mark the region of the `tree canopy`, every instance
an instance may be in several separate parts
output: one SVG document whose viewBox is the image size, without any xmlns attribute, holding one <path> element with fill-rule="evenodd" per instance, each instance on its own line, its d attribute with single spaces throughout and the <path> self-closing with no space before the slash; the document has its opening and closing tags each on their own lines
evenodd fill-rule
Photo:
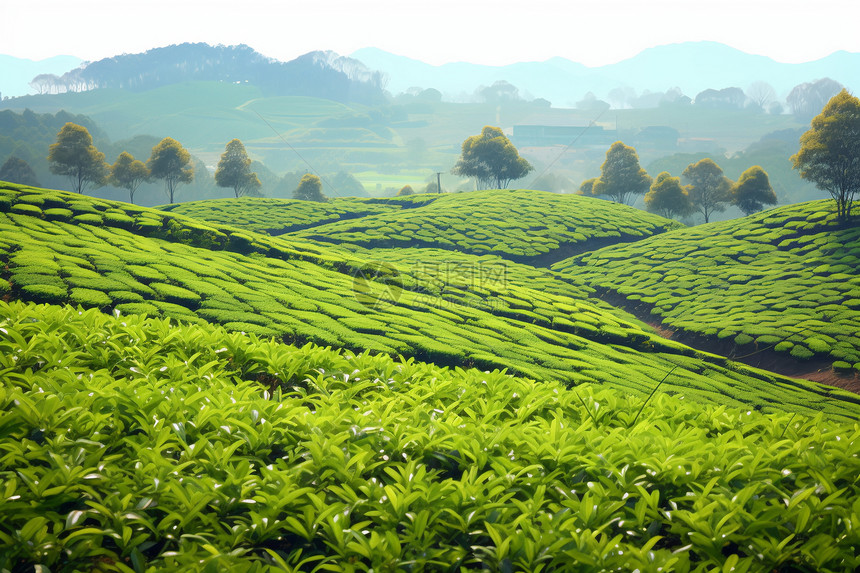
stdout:
<svg viewBox="0 0 860 573">
<path fill-rule="evenodd" d="M 250 167 L 252 162 L 248 155 L 242 142 L 238 139 L 234 139 L 227 143 L 225 151 L 221 156 L 215 174 L 215 182 L 220 187 L 232 188 L 236 197 L 247 195 L 260 196 L 261 183 L 256 173 L 251 171 Z"/>
<path fill-rule="evenodd" d="M 819 115 L 813 118 L 810 129 L 800 137 L 801 149 L 791 158 L 794 168 L 799 170 L 801 177 L 814 183 L 817 187 L 830 193 L 837 205 L 838 218 L 843 222 L 849 219 L 854 198 L 860 189 L 860 99 L 851 95 L 844 88 L 826 104 Z"/>
<path fill-rule="evenodd" d="M 130 153 L 123 151 L 117 158 L 110 170 L 109 183 L 117 187 L 125 189 L 129 191 L 129 202 L 134 204 L 134 195 L 139 185 L 148 179 L 150 175 L 149 170 L 144 163 L 136 159 Z"/>
<path fill-rule="evenodd" d="M 663 171 L 656 177 L 644 199 L 647 211 L 669 218 L 689 215 L 695 211 L 687 190 L 681 185 L 680 178 L 671 176 L 668 172 Z"/>
<path fill-rule="evenodd" d="M 755 165 L 744 171 L 737 182 L 731 189 L 731 202 L 739 208 L 746 215 L 761 211 L 764 205 L 774 205 L 778 202 L 776 195 L 769 181 L 768 175 L 761 166 Z"/>
<path fill-rule="evenodd" d="M 324 202 L 328 200 L 322 191 L 322 183 L 320 178 L 316 175 L 308 173 L 303 176 L 293 194 L 294 199 L 309 201 Z"/>
<path fill-rule="evenodd" d="M 705 158 L 688 166 L 681 175 L 689 182 L 688 192 L 695 210 L 703 215 L 705 224 L 709 222 L 711 215 L 725 210 L 727 204 L 731 199 L 730 191 L 732 186 L 731 180 L 724 176 L 722 169 L 711 158 Z"/>
<path fill-rule="evenodd" d="M 457 162 L 452 170 L 453 174 L 466 177 L 475 177 L 478 188 L 506 188 L 511 181 L 522 178 L 535 168 L 524 158 L 520 157 L 515 147 L 498 127 L 485 126 L 480 135 L 471 136 L 463 142 L 461 155 Z"/>
<path fill-rule="evenodd" d="M 150 172 L 152 178 L 164 180 L 166 192 L 170 203 L 174 203 L 175 193 L 180 184 L 192 182 L 194 175 L 194 171 L 191 165 L 191 155 L 179 142 L 167 136 L 153 148 L 151 156 L 146 165 Z"/>
<path fill-rule="evenodd" d="M 641 195 L 647 192 L 652 182 L 651 178 L 640 165 L 638 156 L 634 148 L 626 145 L 620 141 L 616 141 L 607 152 L 605 160 L 601 167 L 601 175 L 593 183 L 590 190 L 592 195 L 599 196 L 606 196 L 619 203 L 626 204 L 632 203 L 635 195 Z"/>
<path fill-rule="evenodd" d="M 405 196 L 412 195 L 415 193 L 413 189 L 410 185 L 404 185 L 399 191 L 396 196 Z"/>
<path fill-rule="evenodd" d="M 35 173 L 29 164 L 24 160 L 15 156 L 10 156 L 0 167 L 0 180 L 30 186 L 39 187 L 40 184 Z"/>
<path fill-rule="evenodd" d="M 101 187 L 106 183 L 109 172 L 109 167 L 105 160 L 105 155 L 94 146 L 92 138 L 88 130 L 84 127 L 67 121 L 57 135 L 57 141 L 49 147 L 48 161 L 51 172 L 57 175 L 66 176 L 70 181 L 75 192 L 82 193 L 89 187 Z"/>
</svg>

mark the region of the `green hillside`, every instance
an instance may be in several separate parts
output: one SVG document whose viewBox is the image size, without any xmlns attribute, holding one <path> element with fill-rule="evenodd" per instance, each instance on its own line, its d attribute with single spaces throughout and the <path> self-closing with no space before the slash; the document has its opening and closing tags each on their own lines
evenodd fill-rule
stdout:
<svg viewBox="0 0 860 573">
<path fill-rule="evenodd" d="M 292 347 L 206 325 L 179 325 L 165 320 L 0 301 L 0 481 L 0 569 L 7 571 L 453 571 L 479 569 L 499 571 L 854 571 L 860 564 L 856 551 L 860 543 L 860 433 L 856 422 L 728 408 L 659 395 L 649 400 L 585 384 L 572 389 L 553 382 L 533 382 L 494 372 L 468 371 L 310 346 Z"/>
<path fill-rule="evenodd" d="M 792 380 L 735 364 L 663 339 L 633 317 L 590 299 L 591 288 L 571 277 L 563 288 L 548 290 L 546 283 L 529 284 L 536 270 L 497 262 L 483 266 L 476 261 L 464 269 L 368 261 L 359 256 L 298 240 L 263 235 L 230 227 L 214 227 L 179 215 L 65 193 L 6 185 L 0 194 L 0 286 L 8 298 L 56 304 L 68 303 L 110 312 L 167 317 L 191 323 L 215 322 L 229 329 L 298 342 L 312 342 L 359 351 L 370 350 L 411 357 L 443 365 L 503 369 L 539 380 L 556 380 L 572 385 L 596 381 L 643 396 L 665 378 L 663 389 L 698 401 L 753 406 L 766 410 L 814 410 L 855 417 L 859 411 L 855 395 L 814 383 Z"/>
<path fill-rule="evenodd" d="M 696 335 L 723 345 L 726 353 L 747 354 L 766 347 L 800 361 L 819 359 L 834 361 L 834 369 L 845 371 L 860 369 L 860 227 L 838 227 L 832 202 L 822 200 L 777 208 L 741 219 L 677 230 L 633 244 L 617 245 L 562 261 L 553 268 L 609 294 L 620 295 L 626 306 L 640 313 L 647 313 L 683 334 Z"/>
<path fill-rule="evenodd" d="M 475 254 L 496 254 L 512 260 L 533 262 L 537 258 L 553 260 L 608 244 L 637 240 L 681 225 L 673 221 L 639 210 L 592 198 L 528 190 L 492 190 L 465 193 L 440 195 L 438 199 L 417 208 L 317 226 L 295 235 L 318 241 L 372 248 L 425 247 L 446 249 Z"/>
<path fill-rule="evenodd" d="M 370 200 L 352 197 L 334 198 L 325 203 L 309 201 L 247 197 L 185 202 L 159 207 L 162 210 L 187 216 L 218 225 L 230 225 L 260 233 L 278 235 L 345 219 L 359 218 L 400 209 L 401 203 L 390 201 Z"/>
</svg>

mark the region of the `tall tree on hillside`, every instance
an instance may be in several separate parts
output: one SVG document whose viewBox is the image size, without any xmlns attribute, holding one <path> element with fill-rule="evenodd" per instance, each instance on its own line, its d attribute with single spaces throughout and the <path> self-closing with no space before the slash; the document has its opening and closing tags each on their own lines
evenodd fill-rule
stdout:
<svg viewBox="0 0 860 573">
<path fill-rule="evenodd" d="M 794 168 L 799 170 L 801 177 L 815 183 L 818 188 L 829 192 L 836 202 L 838 218 L 842 222 L 849 221 L 855 195 L 860 191 L 860 100 L 843 89 L 826 104 L 819 115 L 812 120 L 810 129 L 800 137 L 801 149 L 791 158 Z"/>
<path fill-rule="evenodd" d="M 309 201 L 324 202 L 328 200 L 322 192 L 322 182 L 317 175 L 307 173 L 303 176 L 293 194 L 294 199 Z"/>
<path fill-rule="evenodd" d="M 647 211 L 669 218 L 689 215 L 695 211 L 688 192 L 682 185 L 678 177 L 672 177 L 669 173 L 664 171 L 656 177 L 644 199 Z"/>
<path fill-rule="evenodd" d="M 225 152 L 222 154 L 215 173 L 215 182 L 220 187 L 232 188 L 236 198 L 246 195 L 260 196 L 261 183 L 256 173 L 252 172 L 250 168 L 252 161 L 248 156 L 244 146 L 239 139 L 232 139 L 226 146 Z"/>
<path fill-rule="evenodd" d="M 179 184 L 192 182 L 194 175 L 194 171 L 191 165 L 191 155 L 179 142 L 167 136 L 153 148 L 151 155 L 146 165 L 154 179 L 161 179 L 165 181 L 165 189 L 170 203 L 174 203 L 175 194 Z"/>
<path fill-rule="evenodd" d="M 28 163 L 24 160 L 15 156 L 10 156 L 0 167 L 0 181 L 5 181 L 35 187 L 40 187 L 40 184 L 35 173 Z"/>
<path fill-rule="evenodd" d="M 694 208 L 703 215 L 705 224 L 709 222 L 711 215 L 725 210 L 727 204 L 731 199 L 730 191 L 732 186 L 731 180 L 724 176 L 721 168 L 711 158 L 705 158 L 688 166 L 681 175 L 689 182 L 688 192 L 692 201 Z"/>
<path fill-rule="evenodd" d="M 520 157 L 515 147 L 498 127 L 485 126 L 480 135 L 471 136 L 463 142 L 460 157 L 452 170 L 453 174 L 465 177 L 475 177 L 478 188 L 506 188 L 510 182 L 522 178 L 535 168 L 524 158 Z"/>
<path fill-rule="evenodd" d="M 651 178 L 640 165 L 638 156 L 634 148 L 626 145 L 620 141 L 616 141 L 607 152 L 605 160 L 601 167 L 601 174 L 591 186 L 591 194 L 597 196 L 606 196 L 619 203 L 626 204 L 632 204 L 636 195 L 641 195 L 647 192 L 652 182 Z"/>
<path fill-rule="evenodd" d="M 123 151 L 117 158 L 110 170 L 109 183 L 117 187 L 125 189 L 129 191 L 129 202 L 134 204 L 134 195 L 139 186 L 150 177 L 150 172 L 144 163 L 136 159 L 130 153 Z"/>
<path fill-rule="evenodd" d="M 413 189 L 410 185 L 404 185 L 399 191 L 396 196 L 407 196 L 415 194 L 415 193 Z"/>
<path fill-rule="evenodd" d="M 57 142 L 49 147 L 48 161 L 51 172 L 57 175 L 65 176 L 71 181 L 74 192 L 83 193 L 88 187 L 101 187 L 106 183 L 109 172 L 109 166 L 105 161 L 105 155 L 94 146 L 91 135 L 85 127 L 67 121 L 57 135 Z"/>
<path fill-rule="evenodd" d="M 731 189 L 731 202 L 739 208 L 746 215 L 761 211 L 764 205 L 775 205 L 778 201 L 776 195 L 769 181 L 768 175 L 761 166 L 756 165 L 749 168 L 742 173 L 739 179 Z"/>
</svg>

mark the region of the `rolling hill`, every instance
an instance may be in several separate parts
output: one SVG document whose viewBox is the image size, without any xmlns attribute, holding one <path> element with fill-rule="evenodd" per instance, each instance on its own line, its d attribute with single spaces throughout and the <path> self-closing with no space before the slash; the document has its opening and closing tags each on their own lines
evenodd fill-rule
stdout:
<svg viewBox="0 0 860 573">
<path fill-rule="evenodd" d="M 642 321 L 602 299 L 601 273 L 610 282 L 622 275 L 621 254 L 638 246 L 641 257 L 668 261 L 688 253 L 709 278 L 708 257 L 731 270 L 734 257 L 761 271 L 769 254 L 812 284 L 826 275 L 839 283 L 849 261 L 819 261 L 834 245 L 852 245 L 852 230 L 831 229 L 826 202 L 770 211 L 727 226 L 668 229 L 665 220 L 602 201 L 520 191 L 309 203 L 255 199 L 190 203 L 153 209 L 62 192 L 0 182 L 0 570 L 234 571 L 401 570 L 647 571 L 746 570 L 848 571 L 859 567 L 860 397 L 832 387 L 772 374 L 663 338 Z M 430 228 L 442 231 L 447 220 L 463 217 L 505 247 L 496 254 L 477 254 L 468 231 L 443 249 L 426 242 L 360 240 L 417 212 Z M 591 249 L 548 269 L 509 260 L 516 248 L 557 254 L 565 239 Z M 521 233 L 501 234 L 498 223 L 517 217 L 529 227 Z M 342 226 L 365 222 L 344 244 L 333 239 Z M 791 266 L 802 255 L 816 265 L 809 276 Z M 660 268 L 637 270 L 643 282 Z"/>
<path fill-rule="evenodd" d="M 584 281 L 612 300 L 642 316 L 649 316 L 675 332 L 674 337 L 728 355 L 744 355 L 766 348 L 784 356 L 773 363 L 801 373 L 804 361 L 810 361 L 807 371 L 832 367 L 847 374 L 860 369 L 860 290 L 860 228 L 837 226 L 832 201 L 822 200 L 781 207 L 740 219 L 677 230 L 630 245 L 617 245 L 556 263 L 555 269 Z"/>
<path fill-rule="evenodd" d="M 534 289 L 529 283 L 536 271 L 513 265 L 473 262 L 453 268 L 443 261 L 400 266 L 359 256 L 294 237 L 273 237 L 226 226 L 215 227 L 180 215 L 69 194 L 7 185 L 0 194 L 2 212 L 0 252 L 6 268 L 1 279 L 11 298 L 53 304 L 69 303 L 111 311 L 167 317 L 193 323 L 214 322 L 231 329 L 297 342 L 307 342 L 408 356 L 449 366 L 501 368 L 537 379 L 555 379 L 571 384 L 596 381 L 645 395 L 672 370 L 664 388 L 706 401 L 806 410 L 813 404 L 822 410 L 850 415 L 858 402 L 853 395 L 812 383 L 800 382 L 739 366 L 662 338 L 633 317 L 590 299 L 591 289 L 573 276 L 559 291 Z"/>
</svg>

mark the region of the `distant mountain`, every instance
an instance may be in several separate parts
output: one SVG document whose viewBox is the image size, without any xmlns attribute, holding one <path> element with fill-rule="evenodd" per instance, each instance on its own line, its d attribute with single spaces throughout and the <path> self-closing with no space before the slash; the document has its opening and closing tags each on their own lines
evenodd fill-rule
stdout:
<svg viewBox="0 0 860 573">
<path fill-rule="evenodd" d="M 169 85 L 197 81 L 216 81 L 240 84 L 248 83 L 260 88 L 266 95 L 319 97 L 341 102 L 378 103 L 386 99 L 381 86 L 383 78 L 381 73 L 371 71 L 358 61 L 340 56 L 332 52 L 311 52 L 286 63 L 266 57 L 246 45 L 232 46 L 213 46 L 203 43 L 185 43 L 151 50 L 136 54 L 125 54 L 87 63 L 56 78 L 49 78 L 51 85 L 44 88 L 46 93 L 69 91 L 86 91 L 102 88 L 117 88 L 132 91 L 144 91 Z"/>
<path fill-rule="evenodd" d="M 773 86 L 779 99 L 783 99 L 795 85 L 828 76 L 855 91 L 860 89 L 860 53 L 838 52 L 817 61 L 800 64 L 784 64 L 763 56 L 752 55 L 716 42 L 686 42 L 647 49 L 636 56 L 615 64 L 591 68 L 563 58 L 555 58 L 542 62 L 528 62 L 496 67 L 464 63 L 453 63 L 435 66 L 372 48 L 361 49 L 350 55 L 370 68 L 384 72 L 388 79 L 387 89 L 395 95 L 412 87 L 435 88 L 442 92 L 447 100 L 466 101 L 473 97 L 476 89 L 501 80 L 509 82 L 518 88 L 522 96 L 547 98 L 555 107 L 572 107 L 589 91 L 604 99 L 614 88 L 632 88 L 639 92 L 663 92 L 676 87 L 692 99 L 704 89 L 733 87 L 748 88 L 753 82 L 764 81 Z"/>
<path fill-rule="evenodd" d="M 78 67 L 82 63 L 82 59 L 72 56 L 59 56 L 37 61 L 0 54 L 0 97 L 15 97 L 32 93 L 29 83 L 34 77 L 40 74 L 54 74 L 58 76 Z"/>
</svg>

